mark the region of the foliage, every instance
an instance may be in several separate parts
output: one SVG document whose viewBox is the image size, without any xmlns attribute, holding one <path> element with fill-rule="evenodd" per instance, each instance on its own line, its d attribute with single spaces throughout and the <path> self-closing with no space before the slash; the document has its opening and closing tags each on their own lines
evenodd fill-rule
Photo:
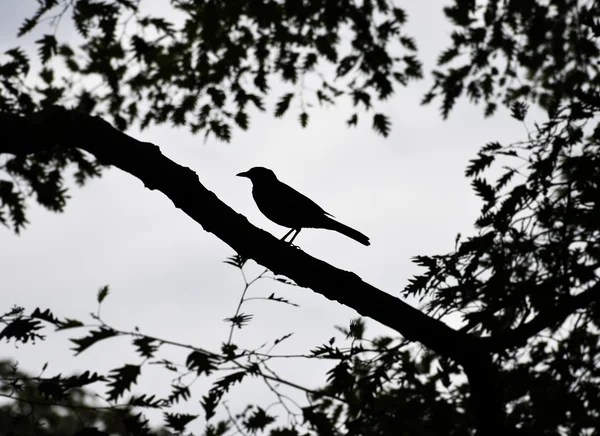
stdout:
<svg viewBox="0 0 600 436">
<path fill-rule="evenodd" d="M 457 250 L 447 255 L 418 257 L 417 262 L 428 270 L 405 289 L 405 295 L 419 296 L 427 301 L 428 312 L 440 317 L 459 314 L 463 321 L 463 331 L 490 338 L 489 345 L 496 355 L 495 359 L 500 368 L 509 412 L 508 419 L 513 425 L 543 434 L 557 434 L 561 431 L 571 434 L 588 434 L 592 429 L 597 431 L 597 417 L 600 412 L 600 342 L 599 338 L 600 316 L 597 303 L 600 296 L 600 236 L 597 218 L 600 204 L 600 128 L 586 135 L 584 119 L 573 119 L 573 107 L 566 107 L 549 122 L 537 128 L 527 142 L 504 146 L 493 142 L 482 148 L 467 170 L 475 191 L 483 200 L 482 214 L 476 223 L 478 234 L 465 239 L 457 238 Z M 483 170 L 499 159 L 513 164 L 503 166 L 504 171 L 493 184 L 479 177 Z M 600 109 L 589 107 L 585 112 Z"/>
<path fill-rule="evenodd" d="M 147 420 L 139 409 L 163 409 L 164 427 L 182 434 L 198 416 L 175 411 L 178 403 L 189 401 L 193 396 L 191 388 L 200 376 L 209 377 L 214 371 L 219 375 L 213 378 L 213 385 L 201 401 L 206 420 L 210 420 L 229 391 L 248 376 L 262 378 L 266 386 L 275 393 L 278 403 L 288 411 L 287 400 L 274 389 L 272 383 L 291 384 L 278 377 L 270 362 L 278 356 L 271 355 L 273 349 L 291 336 L 291 334 L 275 339 L 267 350 L 241 350 L 232 342 L 234 330 L 243 326 L 227 318 L 232 327 L 229 340 L 223 344 L 220 352 L 213 352 L 168 340 L 147 336 L 137 330 L 128 332 L 113 329 L 100 318 L 100 305 L 93 317 L 95 324 L 85 324 L 78 320 L 57 318 L 50 310 L 36 309 L 28 315 L 24 308 L 15 307 L 0 317 L 0 323 L 5 325 L 0 334 L 0 338 L 23 344 L 32 339 L 43 340 L 42 329 L 50 327 L 60 330 L 67 328 L 85 331 L 84 336 L 70 339 L 78 346 L 73 349 L 77 354 L 86 351 L 100 341 L 118 337 L 129 337 L 140 360 L 138 364 L 129 363 L 111 370 L 106 376 L 87 371 L 82 374 L 68 377 L 60 375 L 49 377 L 39 377 L 16 374 L 16 366 L 12 366 L 12 375 L 0 378 L 0 390 L 3 396 L 16 400 L 12 407 L 20 410 L 9 413 L 17 425 L 51 434 L 82 434 L 92 428 L 85 420 L 65 423 L 68 427 L 46 427 L 48 419 L 58 419 L 50 406 L 75 409 L 83 408 L 91 413 L 95 410 L 101 413 L 94 422 L 103 431 L 108 431 L 102 422 L 108 419 L 117 432 L 127 431 L 136 434 L 160 434 L 151 431 Z M 140 380 L 147 365 L 160 365 L 175 374 L 171 387 L 171 394 L 164 399 L 148 393 L 136 394 L 133 390 Z M 260 407 L 250 407 L 236 419 L 251 434 L 261 431 L 274 422 L 276 418 Z M 261 279 L 279 279 L 264 272 L 245 285 L 237 310 L 247 301 L 260 299 L 266 302 L 294 305 L 287 300 L 270 297 L 247 297 L 248 288 Z M 105 394 L 95 394 L 109 406 L 100 407 L 97 403 L 83 404 L 80 395 L 88 396 L 80 389 L 91 384 L 104 386 Z M 173 346 L 189 350 L 185 363 L 177 363 L 159 357 L 160 350 L 168 346 Z M 215 426 L 209 423 L 205 434 L 222 434 L 229 426 L 219 423 Z M 41 410 L 22 411 L 19 405 L 23 403 L 44 406 Z M 101 305 L 107 294 L 107 287 L 102 287 L 98 294 L 98 301 Z M 326 357 L 307 354 L 307 358 L 322 359 Z M 23 394 L 24 385 L 28 386 L 27 394 Z M 118 402 L 125 395 L 129 398 Z"/>
<path fill-rule="evenodd" d="M 187 426 L 199 416 L 176 412 L 179 401 L 188 402 L 198 395 L 193 386 L 200 376 L 208 377 L 214 372 L 219 375 L 212 378 L 212 386 L 201 401 L 207 423 L 204 434 L 221 434 L 232 427 L 249 434 L 289 435 L 306 434 L 342 434 L 335 428 L 343 428 L 351 434 L 387 435 L 400 425 L 410 434 L 438 434 L 459 435 L 466 434 L 464 413 L 458 412 L 466 399 L 464 387 L 438 392 L 436 386 L 440 381 L 449 385 L 442 370 L 433 368 L 434 354 L 411 347 L 408 341 L 385 337 L 367 338 L 364 320 L 353 319 L 348 327 L 337 327 L 347 345 L 338 344 L 336 337 L 315 347 L 302 357 L 331 362 L 326 386 L 317 390 L 305 388 L 278 376 L 272 365 L 278 360 L 289 356 L 274 354 L 274 348 L 292 335 L 273 340 L 267 350 L 239 349 L 229 340 L 218 353 L 145 335 L 139 331 L 119 331 L 105 324 L 99 316 L 99 308 L 94 318 L 99 324 L 77 326 L 87 332 L 83 338 L 75 338 L 71 342 L 88 344 L 84 352 L 98 341 L 121 336 L 129 337 L 141 360 L 139 365 L 130 364 L 111 370 L 107 376 L 85 373 L 78 376 L 65 377 L 58 375 L 51 378 L 20 376 L 19 382 L 27 383 L 49 404 L 74 407 L 74 393 L 84 392 L 79 388 L 88 385 L 104 385 L 107 389 L 106 394 L 95 394 L 105 400 L 109 407 L 89 406 L 110 415 L 112 423 L 119 428 L 125 426 L 136 434 L 152 434 L 143 413 L 145 409 L 165 410 L 163 417 L 165 428 L 191 435 L 196 434 Z M 273 404 L 265 409 L 253 404 L 237 415 L 231 414 L 224 397 L 247 377 L 260 378 L 275 398 L 275 406 L 287 415 L 286 419 L 272 412 Z M 173 372 L 172 393 L 166 399 L 150 393 L 139 394 L 134 391 L 145 365 L 160 365 Z M 28 316 L 23 308 L 15 308 L 0 318 L 8 331 L 13 324 L 34 320 L 59 329 L 67 322 L 54 316 L 50 310 L 35 310 Z M 157 353 L 168 345 L 190 350 L 184 364 L 161 359 Z M 266 302 L 277 301 L 269 297 L 247 297 L 248 288 L 261 279 L 271 278 L 266 271 L 246 283 L 240 302 L 261 299 Z M 285 386 L 305 392 L 308 406 L 301 406 L 284 390 Z M 44 418 L 36 413 L 19 415 L 20 420 L 35 428 Z M 213 422 L 218 406 L 224 407 L 229 415 L 227 421 Z M 16 398 L 10 388 L 14 383 L 14 377 L 1 380 L 9 398 Z M 148 357 L 144 348 L 138 345 L 155 343 L 152 359 Z M 70 435 L 87 428 L 71 422 Z M 107 338 L 97 335 L 98 331 L 110 332 Z M 233 332 L 239 327 L 227 319 Z M 24 342 L 18 337 L 10 337 L 16 342 Z M 119 403 L 121 395 L 129 398 Z"/>
<path fill-rule="evenodd" d="M 16 400 L 9 403 L 5 402 L 0 406 L 0 427 L 2 434 L 21 435 L 32 435 L 37 434 L 50 435 L 97 436 L 116 435 L 128 436 L 132 434 L 123 423 L 136 421 L 130 410 L 101 407 L 92 393 L 83 387 L 103 380 L 101 376 L 87 372 L 69 377 L 58 375 L 51 377 L 45 377 L 46 365 L 38 377 L 20 371 L 18 366 L 7 361 L 0 361 L 0 396 Z M 168 431 L 159 429 L 152 433 L 157 436 L 166 436 Z M 131 425 L 129 429 L 136 430 Z"/>
<path fill-rule="evenodd" d="M 600 10 L 597 2 L 578 0 L 456 0 L 444 11 L 455 27 L 450 47 L 440 55 L 432 87 L 424 102 L 440 99 L 444 118 L 462 95 L 485 103 L 484 114 L 492 115 L 500 103 L 507 105 L 514 119 L 529 128 L 527 140 L 512 144 L 487 143 L 465 171 L 483 204 L 473 235 L 457 237 L 455 250 L 448 254 L 416 256 L 415 262 L 427 270 L 406 285 L 402 296 L 421 298 L 426 315 L 450 323 L 461 322 L 460 331 L 492 359 L 494 378 L 508 427 L 516 434 L 598 435 L 600 410 L 600 268 L 600 146 L 598 52 Z M 346 95 L 356 109 L 372 110 L 374 98 L 388 98 L 393 77 L 402 83 L 421 74 L 418 62 L 413 57 L 394 59 L 386 45 L 394 35 L 412 53 L 414 43 L 400 32 L 406 14 L 384 2 L 172 2 L 186 17 L 181 26 L 142 14 L 131 1 L 95 2 L 81 0 L 69 3 L 77 29 L 86 42 L 79 53 L 47 34 L 38 41 L 44 87 L 29 93 L 20 83 L 30 67 L 25 53 L 15 48 L 0 69 L 0 112 L 15 112 L 25 115 L 70 93 L 80 110 L 110 116 L 118 126 L 167 122 L 229 139 L 232 122 L 245 129 L 248 125 L 247 102 L 261 110 L 275 76 L 299 90 L 278 94 L 273 115 L 282 116 L 300 100 L 299 122 L 308 124 L 308 105 L 302 97 L 304 83 L 323 62 L 331 64 L 339 78 L 348 78 L 344 90 L 323 79 L 315 93 L 315 100 L 326 104 Z M 245 283 L 236 312 L 227 319 L 231 333 L 218 352 L 110 327 L 96 313 L 94 325 L 55 317 L 51 311 L 13 309 L 2 316 L 1 338 L 20 343 L 43 340 L 44 327 L 85 329 L 83 336 L 71 339 L 78 354 L 102 340 L 128 336 L 140 361 L 120 364 L 106 375 L 87 373 L 69 377 L 29 378 L 45 401 L 63 404 L 85 384 L 103 385 L 112 411 L 124 405 L 132 412 L 120 423 L 141 434 L 149 428 L 140 409 L 161 409 L 166 427 L 182 432 L 197 422 L 198 415 L 179 412 L 176 406 L 192 399 L 201 401 L 206 435 L 220 435 L 236 431 L 243 434 L 297 435 L 396 434 L 469 435 L 478 425 L 465 368 L 402 338 L 383 337 L 367 338 L 364 322 L 354 319 L 347 328 L 340 328 L 345 345 L 334 337 L 299 358 L 330 361 L 325 385 L 319 389 L 304 388 L 275 374 L 270 365 L 278 358 L 270 351 L 291 334 L 272 340 L 268 351 L 241 349 L 234 341 L 234 332 L 251 324 L 254 316 L 241 310 L 250 287 L 265 274 Z M 6 173 L 26 181 L 35 193 L 47 192 L 41 203 L 60 211 L 64 203 L 61 173 L 69 162 L 78 162 L 74 151 L 57 149 L 47 155 L 11 158 L 2 168 Z M 274 397 L 282 417 L 260 404 L 233 415 L 225 401 L 237 385 L 251 379 L 261 380 Z M 160 365 L 174 374 L 169 397 L 132 392 L 149 364 Z M 2 219 L 18 230 L 25 222 L 23 200 L 29 193 L 18 192 L 12 182 L 1 181 Z M 44 15 L 58 7 L 58 1 L 45 1 L 20 31 L 29 33 Z M 159 356 L 166 345 L 189 350 L 185 363 L 172 362 Z M 71 83 L 59 86 L 52 64 L 59 58 L 69 67 Z M 544 108 L 548 120 L 528 126 L 528 103 Z M 199 377 L 211 377 L 212 386 L 197 399 L 192 384 Z M 389 131 L 388 117 L 375 112 L 372 126 L 383 135 Z M 306 404 L 298 405 L 282 390 L 283 385 L 306 393 Z M 128 13 L 143 32 L 127 32 L 121 18 Z M 83 78 L 98 75 L 103 85 L 92 94 Z M 98 173 L 96 163 L 85 160 L 81 180 Z M 247 260 L 236 254 L 225 262 L 242 271 Z M 269 303 L 294 304 L 282 297 L 257 297 Z M 350 48 L 342 43 L 340 30 L 350 28 Z M 107 298 L 109 288 L 103 288 L 96 297 L 99 305 Z M 2 388 L 16 398 L 9 381 L 2 381 Z M 356 125 L 359 113 L 352 113 L 348 125 Z M 214 423 L 219 413 L 228 413 L 227 419 Z"/>
<path fill-rule="evenodd" d="M 229 142 L 234 126 L 247 130 L 252 110 L 266 111 L 266 96 L 277 97 L 274 115 L 280 117 L 293 107 L 302 126 L 307 126 L 311 108 L 316 104 L 333 104 L 345 96 L 357 107 L 361 101 L 365 112 L 371 109 L 371 100 L 385 100 L 393 94 L 395 87 L 421 77 L 421 65 L 415 55 L 415 41 L 403 31 L 407 13 L 385 1 L 269 1 L 171 0 L 158 14 L 148 13 L 148 1 L 41 0 L 34 15 L 26 19 L 19 30 L 19 36 L 46 30 L 42 23 L 49 20 L 54 30 L 38 38 L 39 80 L 32 79 L 30 56 L 17 46 L 0 58 L 0 113 L 28 115 L 39 109 L 56 104 L 70 105 L 85 113 L 109 117 L 118 129 L 123 130 L 135 123 L 142 127 L 166 123 Z M 100 173 L 99 165 L 76 149 L 64 150 L 58 148 L 50 152 L 10 158 L 0 166 L 0 221 L 19 231 L 26 223 L 25 198 L 34 194 L 41 205 L 58 212 L 63 210 L 67 197 L 63 174 L 68 164 L 76 164 L 75 179 L 81 184 Z M 60 40 L 56 30 L 62 18 L 69 15 L 79 40 Z M 373 128 L 382 135 L 388 135 L 391 123 L 386 115 L 377 112 L 373 117 Z M 284 93 L 272 86 L 276 80 L 284 82 Z M 184 20 L 169 20 L 163 17 L 183 14 Z M 352 114 L 353 124 L 359 119 L 357 113 Z M 392 45 L 397 53 L 391 56 Z"/>
<path fill-rule="evenodd" d="M 600 80 L 600 68 L 597 61 L 600 56 L 600 5 L 595 0 L 488 0 L 483 2 L 474 0 L 453 0 L 451 5 L 444 9 L 446 16 L 455 27 L 451 37 L 451 44 L 438 58 L 439 69 L 434 72 L 434 85 L 424 99 L 427 103 L 438 97 L 442 98 L 441 113 L 446 118 L 461 95 L 465 95 L 473 102 L 485 102 L 485 115 L 491 115 L 496 111 L 499 102 L 508 105 L 525 100 L 533 101 L 548 112 L 551 118 L 561 107 L 561 103 L 577 101 L 598 106 L 598 96 Z"/>
</svg>

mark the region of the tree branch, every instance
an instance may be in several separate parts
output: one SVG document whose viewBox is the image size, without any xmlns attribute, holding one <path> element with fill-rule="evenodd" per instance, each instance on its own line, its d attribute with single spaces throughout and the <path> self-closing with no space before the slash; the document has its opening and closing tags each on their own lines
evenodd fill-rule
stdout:
<svg viewBox="0 0 600 436">
<path fill-rule="evenodd" d="M 524 345 L 528 339 L 545 329 L 556 325 L 565 321 L 566 318 L 577 310 L 591 304 L 600 302 L 600 282 L 589 289 L 573 297 L 563 300 L 558 303 L 551 309 L 543 312 L 527 323 L 517 328 L 500 335 L 495 335 L 484 339 L 484 348 L 492 352 L 499 352 L 505 349 L 518 347 Z"/>
<path fill-rule="evenodd" d="M 177 164 L 164 156 L 156 145 L 139 141 L 115 129 L 104 120 L 59 107 L 53 107 L 26 117 L 4 114 L 0 114 L 0 130 L 5 138 L 16 138 L 11 141 L 4 140 L 0 145 L 0 152 L 21 155 L 49 149 L 56 145 L 80 148 L 94 155 L 102 164 L 115 166 L 141 180 L 147 188 L 160 191 L 170 198 L 177 207 L 244 257 L 252 259 L 277 274 L 287 276 L 300 286 L 309 288 L 331 300 L 339 302 L 399 332 L 407 338 L 419 342 L 445 356 L 459 361 L 470 349 L 470 337 L 456 331 L 439 321 L 431 318 L 398 299 L 362 281 L 356 274 L 338 269 L 297 249 L 254 226 L 244 217 L 233 210 L 202 185 L 194 171 Z"/>
<path fill-rule="evenodd" d="M 440 321 L 430 317 L 397 298 L 366 283 L 356 274 L 336 268 L 297 249 L 254 226 L 244 217 L 233 210 L 202 185 L 194 172 L 166 158 L 156 145 L 139 141 L 117 130 L 102 119 L 59 107 L 53 107 L 25 117 L 9 114 L 0 114 L 0 130 L 5 138 L 15 138 L 0 142 L 0 152 L 21 155 L 50 149 L 56 146 L 80 148 L 94 155 L 102 164 L 114 166 L 140 179 L 147 188 L 160 191 L 173 201 L 174 205 L 200 224 L 205 230 L 214 234 L 243 257 L 252 259 L 277 274 L 288 277 L 300 286 L 309 288 L 327 298 L 352 308 L 363 316 L 369 317 L 391 328 L 410 340 L 419 342 L 443 356 L 450 358 L 462 365 L 469 380 L 478 385 L 473 387 L 472 400 L 478 413 L 480 434 L 485 434 L 502 424 L 503 409 L 486 401 L 490 395 L 497 396 L 491 390 L 495 381 L 484 378 L 493 376 L 491 371 L 481 371 L 473 361 L 488 361 L 489 357 L 480 347 L 481 339 L 456 331 Z"/>
</svg>

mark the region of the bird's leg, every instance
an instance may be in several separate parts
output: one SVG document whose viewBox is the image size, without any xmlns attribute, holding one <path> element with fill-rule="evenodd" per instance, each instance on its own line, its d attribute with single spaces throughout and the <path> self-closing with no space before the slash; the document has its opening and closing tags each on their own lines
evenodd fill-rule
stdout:
<svg viewBox="0 0 600 436">
<path fill-rule="evenodd" d="M 296 233 L 295 234 L 291 239 L 289 242 L 291 246 L 294 240 L 298 235 L 300 233 L 301 229 L 295 229 Z"/>
<path fill-rule="evenodd" d="M 290 245 L 292 245 L 292 243 L 299 233 L 301 229 L 291 229 L 289 232 L 284 235 L 281 239 L 283 241 L 291 234 L 294 232 L 296 232 L 292 237 L 290 241 L 289 242 Z"/>
<path fill-rule="evenodd" d="M 286 241 L 285 240 L 291 233 L 295 231 L 295 229 L 292 229 L 284 235 L 281 239 L 282 241 Z"/>
</svg>

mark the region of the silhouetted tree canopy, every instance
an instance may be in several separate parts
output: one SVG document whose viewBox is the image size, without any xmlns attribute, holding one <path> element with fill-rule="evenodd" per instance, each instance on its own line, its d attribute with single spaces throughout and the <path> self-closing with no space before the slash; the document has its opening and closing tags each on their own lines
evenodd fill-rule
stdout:
<svg viewBox="0 0 600 436">
<path fill-rule="evenodd" d="M 485 115 L 492 115 L 499 104 L 531 101 L 545 109 L 551 118 L 567 103 L 589 104 L 597 109 L 600 83 L 599 48 L 600 27 L 598 2 L 585 0 L 491 0 L 487 1 L 455 0 L 443 10 L 455 29 L 451 36 L 451 43 L 438 57 L 438 69 L 433 73 L 434 85 L 425 98 L 426 103 L 440 96 L 442 115 L 447 117 L 458 97 L 465 95 L 473 102 L 485 102 Z"/>
<path fill-rule="evenodd" d="M 357 124 L 359 112 L 371 111 L 375 102 L 389 98 L 397 84 L 403 85 L 421 76 L 421 65 L 414 55 L 416 44 L 403 30 L 407 13 L 385 2 L 276 1 L 171 1 L 171 14 L 179 13 L 184 19 L 174 21 L 144 12 L 144 2 L 126 0 L 104 1 L 77 0 L 72 2 L 43 0 L 34 15 L 28 18 L 19 29 L 19 37 L 44 27 L 40 24 L 49 19 L 57 24 L 61 18 L 70 16 L 78 37 L 60 41 L 56 32 L 43 34 L 37 41 L 39 61 L 43 64 L 36 81 L 24 81 L 30 71 L 30 55 L 18 46 L 6 52 L 0 68 L 0 113 L 26 115 L 55 104 L 65 104 L 81 112 L 108 117 L 120 131 L 137 122 L 141 126 L 168 123 L 229 141 L 233 126 L 247 130 L 253 110 L 271 110 L 277 118 L 283 116 L 291 107 L 303 126 L 307 126 L 311 105 L 332 104 L 343 98 L 353 102 L 348 124 Z M 53 211 L 62 211 L 66 200 L 62 180 L 64 167 L 71 162 L 77 165 L 76 179 L 79 184 L 100 173 L 98 164 L 77 151 L 56 149 L 33 157 L 12 159 L 2 166 L 9 174 L 25 181 L 32 189 L 39 203 Z M 16 230 L 25 224 L 23 198 L 15 186 L 2 183 L 0 194 L 4 204 L 2 222 L 10 219 Z M 375 113 L 370 116 L 374 127 L 380 134 L 388 135 L 390 121 L 383 113 Z M 276 79 L 284 83 L 274 108 L 266 108 L 265 97 L 271 94 L 271 85 Z"/>
<path fill-rule="evenodd" d="M 508 107 L 516 122 L 528 122 L 528 104 L 544 109 L 547 119 L 535 122 L 524 141 L 503 145 L 490 138 L 465 171 L 483 205 L 472 235 L 457 236 L 454 252 L 414 258 L 426 271 L 412 279 L 401 295 L 421 298 L 427 305 L 422 313 L 355 277 L 275 240 L 243 220 L 201 185 L 194 173 L 167 160 L 153 144 L 141 143 L 120 132 L 136 122 L 143 126 L 166 123 L 229 140 L 232 126 L 249 127 L 250 108 L 265 111 L 272 84 L 282 82 L 283 95 L 275 95 L 274 116 L 293 110 L 303 126 L 308 123 L 309 101 L 332 104 L 347 98 L 354 105 L 347 124 L 353 125 L 368 112 L 376 131 L 387 136 L 391 121 L 376 109 L 378 102 L 391 96 L 395 86 L 423 76 L 414 42 L 403 30 L 408 14 L 386 1 L 171 1 L 181 18 L 174 22 L 144 13 L 143 2 L 82 0 L 67 2 L 45 0 L 19 33 L 33 32 L 44 17 L 71 14 L 83 47 L 47 34 L 38 41 L 41 68 L 37 82 L 27 77 L 29 58 L 19 47 L 7 52 L 0 66 L 0 127 L 11 136 L 0 144 L 0 152 L 5 158 L 0 169 L 0 220 L 18 232 L 26 223 L 24 203 L 28 195 L 55 212 L 66 207 L 65 168 L 75 163 L 77 183 L 100 174 L 101 163 L 118 166 L 171 198 L 175 205 L 240 253 L 227 261 L 240 270 L 249 257 L 271 270 L 398 331 L 402 337 L 368 337 L 361 319 L 341 331 L 347 342 L 327 341 L 305 357 L 333 362 L 322 390 L 306 389 L 308 406 L 299 407 L 285 428 L 266 410 L 256 405 L 229 420 L 244 431 L 275 436 L 305 434 L 326 435 L 467 435 L 471 434 L 592 435 L 600 433 L 600 120 L 600 2 L 588 0 L 455 0 L 444 10 L 455 30 L 432 75 L 433 83 L 423 102 L 438 102 L 445 118 L 461 96 L 484 103 L 484 115 L 492 116 L 500 105 Z M 210 419 L 232 385 L 251 377 L 291 384 L 269 373 L 271 356 L 237 348 L 231 337 L 218 352 L 182 345 L 190 354 L 180 366 L 160 359 L 160 348 L 169 341 L 140 333 L 119 331 L 101 321 L 92 327 L 76 319 L 58 319 L 46 308 L 26 311 L 17 307 L 0 318 L 5 325 L 0 337 L 22 343 L 37 337 L 43 326 L 87 329 L 85 335 L 74 338 L 77 352 L 83 352 L 98 341 L 127 335 L 142 360 L 153 359 L 172 371 L 207 376 L 218 368 L 236 366 L 201 396 L 206 419 Z M 118 366 L 101 381 L 109 388 L 105 398 L 115 403 L 135 386 L 144 364 Z M 141 408 L 168 408 L 191 397 L 190 385 L 174 383 L 170 398 L 130 397 L 129 403 Z M 196 416 L 166 412 L 165 423 L 181 432 Z M 251 319 L 238 311 L 229 321 L 232 327 L 243 327 Z M 206 434 L 226 434 L 228 425 L 209 423 Z M 451 316 L 463 324 L 456 330 L 445 324 Z M 59 383 L 61 395 L 69 392 L 64 379 Z M 111 120 L 115 129 L 91 114 Z"/>
</svg>

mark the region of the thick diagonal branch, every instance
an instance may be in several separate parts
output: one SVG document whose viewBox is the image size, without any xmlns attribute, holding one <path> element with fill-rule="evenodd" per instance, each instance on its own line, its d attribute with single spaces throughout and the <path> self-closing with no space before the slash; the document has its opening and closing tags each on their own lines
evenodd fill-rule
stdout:
<svg viewBox="0 0 600 436">
<path fill-rule="evenodd" d="M 156 145 L 137 140 L 115 129 L 108 123 L 97 117 L 92 117 L 60 108 L 53 108 L 28 117 L 0 116 L 0 128 L 6 136 L 17 139 L 0 144 L 0 151 L 15 154 L 31 153 L 57 145 L 65 147 L 77 147 L 91 153 L 103 164 L 115 166 L 140 179 L 147 188 L 159 190 L 172 200 L 176 206 L 243 256 L 254 260 L 276 273 L 288 277 L 301 286 L 310 288 L 328 298 L 353 308 L 362 315 L 370 317 L 399 332 L 409 339 L 417 341 L 443 355 L 459 361 L 464 354 L 471 352 L 470 338 L 429 317 L 402 301 L 362 281 L 356 274 L 338 269 L 283 242 L 249 223 L 247 219 L 234 211 L 201 184 L 196 174 L 188 168 L 179 165 L 164 156 Z"/>
<path fill-rule="evenodd" d="M 21 155 L 48 149 L 56 145 L 80 148 L 94 155 L 101 163 L 114 166 L 140 179 L 147 188 L 158 190 L 170 198 L 177 207 L 244 257 L 252 259 L 276 273 L 290 278 L 300 286 L 309 288 L 322 295 L 354 309 L 360 314 L 371 318 L 395 330 L 410 340 L 416 341 L 440 354 L 456 361 L 464 367 L 469 379 L 474 373 L 478 384 L 487 377 L 486 389 L 473 389 L 474 403 L 480 405 L 481 434 L 491 434 L 487 430 L 496 426 L 502 413 L 496 405 L 492 406 L 487 398 L 477 398 L 477 392 L 485 392 L 488 397 L 494 380 L 489 380 L 489 375 L 471 363 L 485 357 L 478 345 L 481 340 L 456 331 L 439 321 L 429 317 L 399 299 L 372 286 L 353 273 L 339 269 L 283 242 L 249 223 L 247 219 L 233 210 L 202 185 L 194 172 L 166 158 L 155 145 L 137 140 L 115 129 L 100 118 L 94 117 L 55 107 L 27 117 L 0 114 L 0 131 L 5 139 L 0 143 L 0 152 Z"/>
</svg>

